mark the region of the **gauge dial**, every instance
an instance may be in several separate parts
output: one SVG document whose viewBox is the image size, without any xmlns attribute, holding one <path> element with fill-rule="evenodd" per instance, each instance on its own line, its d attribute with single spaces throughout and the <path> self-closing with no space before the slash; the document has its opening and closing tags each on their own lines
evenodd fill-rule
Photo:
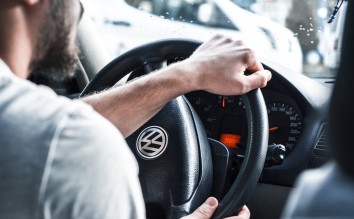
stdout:
<svg viewBox="0 0 354 219">
<path fill-rule="evenodd" d="M 282 144 L 286 147 L 288 154 L 294 148 L 299 138 L 302 131 L 303 125 L 302 117 L 300 112 L 294 107 L 289 104 L 285 103 L 276 102 L 268 103 L 269 130 L 269 145 L 274 143 L 278 144 Z"/>
<path fill-rule="evenodd" d="M 192 96 L 188 98 L 190 102 L 201 119 L 205 129 L 208 136 L 208 137 L 212 137 L 216 130 L 217 121 L 216 116 L 216 111 L 213 105 L 202 97 L 194 96 Z"/>
</svg>

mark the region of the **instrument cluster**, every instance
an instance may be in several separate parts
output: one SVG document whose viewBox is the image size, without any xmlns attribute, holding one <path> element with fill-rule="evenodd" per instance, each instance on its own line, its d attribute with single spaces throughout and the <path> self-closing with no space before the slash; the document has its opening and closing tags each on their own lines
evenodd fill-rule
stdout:
<svg viewBox="0 0 354 219">
<path fill-rule="evenodd" d="M 185 95 L 198 114 L 202 121 L 208 137 L 217 140 L 221 142 L 230 148 L 237 149 L 245 149 L 247 138 L 247 121 L 244 104 L 241 96 L 221 96 L 212 94 L 202 91 L 197 91 Z M 269 121 L 269 145 L 274 144 L 279 144 L 284 145 L 288 154 L 294 149 L 303 129 L 303 116 L 298 106 L 294 100 L 287 96 L 277 92 L 266 90 L 262 90 L 263 95 L 266 103 Z"/>
</svg>

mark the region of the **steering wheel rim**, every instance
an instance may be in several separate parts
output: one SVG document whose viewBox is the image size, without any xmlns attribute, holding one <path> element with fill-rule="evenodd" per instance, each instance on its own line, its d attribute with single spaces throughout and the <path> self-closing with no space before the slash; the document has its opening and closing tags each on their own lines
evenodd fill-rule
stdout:
<svg viewBox="0 0 354 219">
<path fill-rule="evenodd" d="M 255 89 L 246 94 L 242 95 L 243 100 L 247 117 L 248 128 L 247 145 L 244 160 L 239 173 L 236 179 L 229 190 L 220 202 L 217 211 L 214 213 L 213 218 L 219 218 L 233 215 L 236 209 L 240 209 L 250 198 L 255 188 L 264 166 L 268 143 L 268 121 L 267 112 L 263 97 L 260 89 Z M 191 55 L 201 43 L 200 42 L 187 39 L 167 39 L 146 44 L 129 51 L 118 57 L 103 68 L 94 78 L 79 96 L 83 96 L 112 87 L 117 82 L 126 75 L 140 67 L 143 67 L 147 69 L 154 70 L 153 63 L 174 59 L 179 60 L 185 59 Z"/>
</svg>

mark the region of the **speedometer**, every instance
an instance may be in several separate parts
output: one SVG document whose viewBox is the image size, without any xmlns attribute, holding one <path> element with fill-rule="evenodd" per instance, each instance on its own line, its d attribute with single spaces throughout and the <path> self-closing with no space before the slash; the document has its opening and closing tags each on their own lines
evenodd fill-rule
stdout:
<svg viewBox="0 0 354 219">
<path fill-rule="evenodd" d="M 291 105 L 287 103 L 273 102 L 268 104 L 267 109 L 268 107 L 269 127 L 269 144 L 281 144 L 285 146 L 288 152 L 293 150 L 299 138 L 302 131 L 303 126 L 303 122 L 301 114 L 298 109 Z"/>
</svg>

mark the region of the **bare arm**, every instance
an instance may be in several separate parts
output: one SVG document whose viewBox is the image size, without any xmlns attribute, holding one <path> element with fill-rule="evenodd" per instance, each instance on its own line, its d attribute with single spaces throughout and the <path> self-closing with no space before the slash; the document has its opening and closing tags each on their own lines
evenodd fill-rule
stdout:
<svg viewBox="0 0 354 219">
<path fill-rule="evenodd" d="M 189 86 L 188 82 L 188 76 L 181 65 L 176 64 L 167 68 L 150 74 L 119 87 L 97 94 L 83 98 L 84 101 L 92 105 L 95 109 L 97 111 L 109 120 L 121 131 L 124 137 L 127 137 L 153 116 L 170 100 L 178 96 L 193 90 L 193 86 Z"/>
<path fill-rule="evenodd" d="M 127 137 L 152 117 L 169 101 L 183 94 L 196 90 L 203 90 L 222 95 L 240 95 L 253 89 L 266 86 L 271 77 L 270 72 L 264 70 L 262 66 L 255 56 L 252 50 L 242 45 L 241 41 L 233 41 L 232 39 L 220 36 L 216 36 L 201 46 L 200 46 L 190 58 L 148 75 L 127 84 L 102 93 L 90 96 L 83 99 L 86 102 L 92 105 L 96 111 L 97 111 L 113 123 L 122 133 L 124 137 Z M 244 75 L 244 70 L 248 70 L 254 73 L 249 76 Z"/>
</svg>

